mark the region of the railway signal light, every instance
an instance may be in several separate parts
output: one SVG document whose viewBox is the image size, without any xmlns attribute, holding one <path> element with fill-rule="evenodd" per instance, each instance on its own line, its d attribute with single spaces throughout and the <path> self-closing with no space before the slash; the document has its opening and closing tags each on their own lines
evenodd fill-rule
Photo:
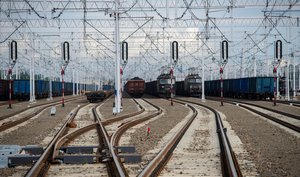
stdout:
<svg viewBox="0 0 300 177">
<path fill-rule="evenodd" d="M 279 61 L 281 61 L 282 57 L 282 41 L 281 40 L 277 40 L 275 43 L 275 58 Z"/>
<path fill-rule="evenodd" d="M 223 74 L 223 68 L 220 68 L 220 74 Z"/>
<path fill-rule="evenodd" d="M 224 40 L 223 40 L 221 44 L 221 56 L 223 60 L 224 63 L 227 63 L 228 57 L 228 41 Z"/>
<path fill-rule="evenodd" d="M 63 59 L 67 65 L 68 62 L 69 63 L 70 58 L 69 43 L 70 42 L 65 41 L 63 44 Z"/>
<path fill-rule="evenodd" d="M 277 72 L 276 66 L 275 68 L 274 66 L 273 73 L 274 74 L 278 73 Z"/>
<path fill-rule="evenodd" d="M 171 67 L 170 72 L 170 73 L 168 74 L 173 75 L 173 69 Z"/>
<path fill-rule="evenodd" d="M 178 42 L 177 41 L 173 41 L 171 47 L 172 54 L 172 58 L 175 64 L 176 62 L 177 64 L 178 58 Z"/>
<path fill-rule="evenodd" d="M 128 43 L 125 41 L 123 41 L 122 44 L 122 51 L 121 49 L 122 55 L 121 54 L 122 58 L 122 59 L 126 64 L 128 60 Z"/>
<path fill-rule="evenodd" d="M 11 60 L 15 63 L 17 59 L 17 42 L 13 40 L 12 41 L 10 44 L 10 56 Z"/>
</svg>

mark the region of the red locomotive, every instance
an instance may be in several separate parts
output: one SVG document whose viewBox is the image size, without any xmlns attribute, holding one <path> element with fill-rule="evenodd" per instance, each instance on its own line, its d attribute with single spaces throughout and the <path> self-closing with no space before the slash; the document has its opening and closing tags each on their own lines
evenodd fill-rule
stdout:
<svg viewBox="0 0 300 177">
<path fill-rule="evenodd" d="M 126 92 L 130 95 L 137 98 L 137 97 L 141 97 L 144 93 L 145 87 L 145 80 L 142 79 L 138 77 L 135 77 L 131 79 L 125 84 L 125 88 L 124 86 Z"/>
</svg>

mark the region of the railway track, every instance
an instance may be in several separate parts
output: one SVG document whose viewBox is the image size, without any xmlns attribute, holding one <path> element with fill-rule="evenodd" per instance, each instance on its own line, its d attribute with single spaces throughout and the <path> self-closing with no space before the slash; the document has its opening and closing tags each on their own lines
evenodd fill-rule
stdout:
<svg viewBox="0 0 300 177">
<path fill-rule="evenodd" d="M 48 107 L 59 104 L 60 102 L 61 104 L 61 100 L 57 100 L 59 101 L 53 101 L 40 104 L 33 105 L 29 107 L 26 107 L 15 112 L 5 115 L 0 117 L 0 120 L 4 120 L 5 119 L 16 115 L 24 112 L 30 109 L 35 108 L 42 106 L 48 105 L 50 105 L 46 107 Z M 65 101 L 71 101 L 81 99 L 84 97 L 76 97 L 78 98 L 73 98 L 65 99 Z"/>
<path fill-rule="evenodd" d="M 142 99 L 143 101 L 152 106 L 156 109 L 156 111 L 152 111 L 141 114 L 135 117 L 133 117 L 129 120 L 125 122 L 122 122 L 120 126 L 114 127 L 113 128 L 114 130 L 112 134 L 111 132 L 110 146 L 112 147 L 115 147 L 119 145 L 119 142 L 122 135 L 128 130 L 132 127 L 146 121 L 159 115 L 162 113 L 162 109 L 155 105 L 144 99 Z M 121 162 L 121 160 L 118 156 L 118 152 L 115 150 L 114 149 L 111 153 L 114 160 L 114 161 L 119 162 L 120 165 L 119 166 L 120 176 L 128 176 L 127 172 L 125 168 Z M 142 106 L 139 102 L 138 104 L 142 107 Z M 111 126 L 110 129 L 112 129 L 112 128 Z"/>
<path fill-rule="evenodd" d="M 66 146 L 80 136 L 93 129 L 97 129 L 99 142 L 99 146 L 93 145 L 93 147 L 97 149 L 98 154 L 91 155 L 97 160 L 95 162 L 107 162 L 108 173 L 113 176 L 122 176 L 124 173 L 122 166 L 118 157 L 114 156 L 113 153 L 115 150 L 114 146 L 111 145 L 111 141 L 104 127 L 104 124 L 107 125 L 141 114 L 144 110 L 139 104 L 141 110 L 133 113 L 102 121 L 97 112 L 97 105 L 92 108 L 93 121 L 89 121 L 88 125 L 84 125 L 74 131 L 68 133 L 68 125 L 73 122 L 79 110 L 88 105 L 86 104 L 77 109 L 61 128 L 55 136 L 39 159 L 34 165 L 28 172 L 25 176 L 45 176 L 48 172 L 50 166 L 52 167 L 51 163 L 59 162 L 58 158 L 59 159 L 64 158 L 59 155 L 59 151 L 63 145 Z M 74 165 L 72 169 L 76 169 L 80 168 L 80 164 L 79 166 Z M 80 157 L 87 158 L 92 156 L 82 156 Z M 55 168 L 59 168 L 57 164 Z M 63 170 L 59 170 L 60 172 Z"/>
<path fill-rule="evenodd" d="M 169 142 L 165 148 L 160 152 L 158 156 L 155 157 L 143 171 L 139 176 L 153 176 L 151 175 L 157 176 L 165 164 L 168 160 L 173 151 L 176 147 L 180 140 L 191 124 L 197 115 L 197 111 L 193 105 L 197 105 L 205 108 L 209 110 L 213 113 L 215 118 L 220 147 L 220 148 L 222 171 L 223 176 L 242 176 L 238 163 L 227 136 L 226 132 L 219 114 L 215 109 L 199 103 L 191 101 L 179 99 L 175 99 L 176 102 L 183 104 L 187 104 L 188 107 L 193 110 L 193 114 L 187 122 Z"/>
<path fill-rule="evenodd" d="M 300 101 L 290 101 L 276 100 L 277 103 L 285 104 L 293 106 L 298 107 L 300 108 Z M 268 102 L 272 102 L 274 101 L 270 101 Z"/>
<path fill-rule="evenodd" d="M 142 114 L 144 109 L 139 103 L 140 110 L 129 115 L 121 116 L 112 120 L 102 121 L 97 112 L 97 105 L 93 104 L 86 104 L 76 109 L 74 113 L 67 120 L 46 148 L 42 155 L 40 157 L 27 173 L 26 176 L 43 176 L 47 175 L 54 176 L 56 174 L 77 175 L 74 173 L 80 173 L 80 167 L 84 168 L 84 173 L 87 174 L 89 169 L 93 170 L 96 165 L 102 174 L 107 169 L 110 176 L 128 176 L 125 168 L 119 156 L 119 151 L 115 148 L 118 144 L 122 135 L 130 128 L 154 117 L 162 113 L 162 109 L 146 100 L 143 100 L 154 107 L 157 110 Z M 138 176 L 157 176 L 167 163 L 178 143 L 197 115 L 197 112 L 191 104 L 181 101 L 175 101 L 181 104 L 186 104 L 193 112 L 188 121 L 173 138 L 147 166 Z M 236 162 L 227 159 L 235 155 L 230 150 L 230 146 L 220 118 L 216 112 L 215 113 L 218 129 L 218 133 L 220 141 L 220 146 L 223 147 L 222 153 L 222 164 L 224 176 L 240 176 L 238 172 L 233 172 L 234 167 L 231 167 L 232 164 L 236 164 Z M 80 109 L 85 107 L 92 107 L 93 120 L 85 121 L 85 123 L 80 123 L 78 128 L 70 132 L 69 126 L 74 120 Z M 60 154 L 61 149 L 67 149 L 73 146 L 78 146 L 87 145 L 95 149 L 96 154 L 86 155 L 78 154 L 72 155 L 64 154 Z M 78 165 L 78 164 L 64 166 L 64 164 L 56 164 L 62 162 L 65 157 L 72 158 L 80 157 L 82 159 L 94 158 L 93 164 Z M 126 123 L 123 122 L 110 136 L 105 129 L 104 124 L 107 126 L 114 123 L 119 123 L 126 119 Z M 83 136 L 87 132 L 97 130 L 97 138 L 94 137 L 92 142 L 86 140 L 89 135 Z M 97 144 L 93 143 L 98 138 Z M 81 140 L 77 140 L 79 137 L 82 136 Z M 78 124 L 81 120 L 77 120 Z M 103 162 L 107 167 L 103 166 Z M 98 169 L 97 174 L 100 174 Z"/>
<path fill-rule="evenodd" d="M 281 125 L 297 132 L 300 133 L 300 116 L 277 110 L 268 108 L 266 107 L 251 103 L 243 102 L 244 101 L 230 100 L 224 100 L 224 102 L 235 105 L 237 105 L 248 110 L 257 114 Z M 215 101 L 217 100 L 215 99 L 210 99 Z"/>
<path fill-rule="evenodd" d="M 0 121 L 1 123 L 0 128 L 0 132 L 1 132 L 8 129 L 20 124 L 32 118 L 40 113 L 46 109 L 52 106 L 54 106 L 60 104 L 60 100 L 56 102 L 43 104 L 34 106 L 34 107 L 27 108 L 23 110 L 16 112 L 15 113 L 0 117 Z M 66 103 L 82 99 L 82 97 L 78 98 L 72 98 L 65 101 L 65 103 Z M 32 110 L 30 113 L 24 116 L 21 115 L 24 114 L 25 111 L 29 111 Z M 40 109 L 36 110 L 33 109 L 38 107 L 42 107 Z M 20 115 L 22 116 L 17 116 Z"/>
</svg>

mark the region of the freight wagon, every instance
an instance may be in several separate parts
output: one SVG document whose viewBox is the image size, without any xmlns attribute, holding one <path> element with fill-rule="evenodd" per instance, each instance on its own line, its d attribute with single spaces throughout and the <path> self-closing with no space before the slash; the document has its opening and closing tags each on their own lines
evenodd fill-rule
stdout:
<svg viewBox="0 0 300 177">
<path fill-rule="evenodd" d="M 102 91 L 103 89 L 105 91 L 114 89 L 114 87 L 110 85 L 103 85 L 102 87 Z"/>
<path fill-rule="evenodd" d="M 13 88 L 14 93 L 13 96 L 14 99 L 23 100 L 29 100 L 30 96 L 30 84 L 29 80 L 14 80 L 13 83 L 14 83 L 12 88 Z"/>
<path fill-rule="evenodd" d="M 130 95 L 134 97 L 140 97 L 144 94 L 145 88 L 145 81 L 142 79 L 138 77 L 135 77 L 133 78 L 128 81 L 127 82 L 124 87 L 126 92 Z"/>
<path fill-rule="evenodd" d="M 272 77 L 250 77 L 250 78 L 228 79 L 223 80 L 223 93 L 224 97 L 242 98 L 253 99 L 260 99 L 273 98 L 274 90 L 274 78 Z M 205 81 L 205 94 L 208 96 L 220 96 L 220 80 L 214 80 L 210 81 Z"/>
<path fill-rule="evenodd" d="M 0 80 L 0 99 L 1 101 L 6 100 L 10 99 L 9 98 L 9 81 L 7 80 Z"/>
<path fill-rule="evenodd" d="M 24 100 L 29 100 L 30 98 L 30 84 L 29 80 L 16 80 L 12 81 L 12 99 L 17 99 L 21 101 Z M 35 95 L 36 99 L 45 98 L 49 97 L 50 88 L 50 84 L 49 81 L 39 80 L 35 80 Z M 8 100 L 9 98 L 9 81 L 7 80 L 0 80 L 0 99 L 3 100 Z M 52 96 L 54 97 L 63 95 L 62 94 L 62 82 L 52 81 Z M 65 95 L 71 95 L 73 92 L 73 83 L 65 82 L 64 85 L 64 91 Z M 88 91 L 94 91 L 95 89 L 95 85 L 93 84 L 79 84 L 79 88 L 84 88 Z M 77 92 L 77 88 L 75 84 L 75 92 Z"/>
</svg>

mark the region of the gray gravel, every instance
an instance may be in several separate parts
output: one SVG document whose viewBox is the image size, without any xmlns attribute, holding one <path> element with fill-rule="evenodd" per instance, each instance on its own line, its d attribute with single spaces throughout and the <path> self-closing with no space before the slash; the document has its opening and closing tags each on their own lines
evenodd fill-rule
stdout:
<svg viewBox="0 0 300 177">
<path fill-rule="evenodd" d="M 49 103 L 61 100 L 61 97 L 54 97 L 53 100 L 49 101 L 46 100 L 48 99 L 41 99 L 37 100 L 35 104 L 29 104 L 29 101 L 20 102 L 16 104 L 12 104 L 12 109 L 8 109 L 8 106 L 6 105 L 0 106 L 0 117 L 3 116 L 14 113 L 20 110 L 27 108 L 29 106 L 33 106 L 45 103 Z M 65 99 L 74 98 L 78 98 L 78 96 L 66 96 Z"/>
<path fill-rule="evenodd" d="M 123 98 L 122 101 L 123 107 L 123 111 L 117 114 L 116 116 L 121 116 L 132 113 L 137 112 L 139 110 L 136 103 L 130 98 Z M 101 118 L 106 119 L 114 117 L 114 115 L 112 113 L 113 108 L 114 96 L 112 96 L 106 103 L 99 108 L 99 110 L 102 116 Z"/>
<path fill-rule="evenodd" d="M 135 146 L 137 150 L 137 152 L 143 155 L 149 150 L 153 149 L 157 144 L 160 139 L 161 139 L 174 127 L 183 119 L 188 115 L 189 109 L 182 105 L 174 102 L 174 106 L 170 106 L 170 102 L 162 99 L 147 99 L 147 100 L 156 105 L 160 107 L 164 110 L 164 115 L 158 119 L 154 120 L 149 123 L 138 129 L 133 133 L 132 132 L 131 137 L 130 144 Z M 147 128 L 150 127 L 150 138 L 147 137 Z"/>
<path fill-rule="evenodd" d="M 67 116 L 71 111 L 73 109 L 78 105 L 88 103 L 84 98 L 83 100 L 79 100 L 69 103 L 65 104 L 65 107 L 63 108 L 60 106 L 56 106 L 56 116 L 50 116 L 50 108 L 46 109 L 46 111 L 42 112 L 40 116 L 24 126 L 19 127 L 19 128 L 8 133 L 1 133 L 0 140 L 0 144 L 14 144 L 23 146 L 26 145 L 40 145 L 43 139 L 48 136 L 55 131 L 57 131 L 57 126 L 65 121 Z M 26 169 L 17 167 L 18 168 L 12 168 L 0 169 L 0 176 L 9 176 L 17 173 L 17 174 L 26 172 Z"/>
<path fill-rule="evenodd" d="M 276 106 L 273 106 L 273 102 L 259 101 L 247 101 L 247 102 L 259 105 L 272 109 L 280 111 L 285 112 L 296 115 L 298 115 L 299 117 L 300 113 L 300 107 L 290 106 L 291 105 L 277 103 Z"/>
<path fill-rule="evenodd" d="M 300 162 L 300 139 L 294 136 L 262 119 L 258 116 L 254 115 L 243 109 L 239 107 L 225 103 L 223 107 L 220 106 L 220 102 L 206 100 L 206 105 L 211 106 L 223 113 L 227 116 L 227 121 L 231 124 L 232 128 L 240 138 L 243 143 L 244 143 L 247 150 L 251 155 L 255 164 L 258 169 L 259 174 L 262 176 L 283 177 L 283 176 L 298 177 L 300 174 L 300 170 L 299 166 Z M 191 100 L 201 102 L 201 100 L 194 98 L 188 98 Z"/>
</svg>

